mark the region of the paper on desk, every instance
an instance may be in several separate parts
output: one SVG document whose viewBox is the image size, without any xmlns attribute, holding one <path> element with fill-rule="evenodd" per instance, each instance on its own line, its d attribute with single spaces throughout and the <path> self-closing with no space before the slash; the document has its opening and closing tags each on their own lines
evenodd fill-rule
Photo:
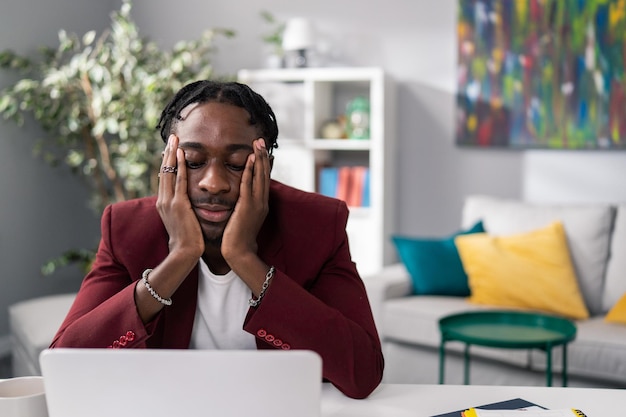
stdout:
<svg viewBox="0 0 626 417">
<path fill-rule="evenodd" d="M 539 407 L 530 407 L 526 408 L 513 410 L 486 410 L 474 408 L 462 412 L 464 417 L 575 417 L 586 416 L 581 412 L 574 409 L 554 409 L 550 410 L 542 409 Z"/>
</svg>

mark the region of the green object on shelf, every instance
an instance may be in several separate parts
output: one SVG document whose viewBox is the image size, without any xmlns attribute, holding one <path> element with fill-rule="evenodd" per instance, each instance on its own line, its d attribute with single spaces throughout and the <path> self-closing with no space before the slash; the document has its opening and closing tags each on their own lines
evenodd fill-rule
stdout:
<svg viewBox="0 0 626 417">
<path fill-rule="evenodd" d="M 370 105 L 369 100 L 364 97 L 357 97 L 347 104 L 347 136 L 351 139 L 370 139 Z"/>
<path fill-rule="evenodd" d="M 512 349 L 540 349 L 545 351 L 547 356 L 546 375 L 546 386 L 552 386 L 552 349 L 556 346 L 563 346 L 563 360 L 562 364 L 563 386 L 567 386 L 567 343 L 575 339 L 577 330 L 575 324 L 570 320 L 560 317 L 530 312 L 491 310 L 459 313 L 447 316 L 439 319 L 439 328 L 441 333 L 440 356 L 440 371 L 439 382 L 443 384 L 444 376 L 444 369 L 445 343 L 449 341 L 459 341 L 465 343 L 464 362 L 465 367 L 464 380 L 465 384 L 469 384 L 469 348 L 472 344 L 481 346 Z"/>
</svg>

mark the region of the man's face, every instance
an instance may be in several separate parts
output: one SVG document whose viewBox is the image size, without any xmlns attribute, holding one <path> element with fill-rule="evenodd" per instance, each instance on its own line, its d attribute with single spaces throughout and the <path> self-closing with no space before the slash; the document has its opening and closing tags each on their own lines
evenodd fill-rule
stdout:
<svg viewBox="0 0 626 417">
<path fill-rule="evenodd" d="M 233 105 L 210 102 L 190 105 L 181 112 L 182 120 L 177 123 L 175 134 L 179 137 L 179 147 L 184 150 L 188 177 L 188 192 L 191 204 L 202 229 L 206 243 L 220 245 L 224 230 L 239 196 L 241 179 L 248 155 L 253 152 L 252 142 L 260 136 L 256 128 L 249 124 L 249 116 L 246 110 Z"/>
</svg>

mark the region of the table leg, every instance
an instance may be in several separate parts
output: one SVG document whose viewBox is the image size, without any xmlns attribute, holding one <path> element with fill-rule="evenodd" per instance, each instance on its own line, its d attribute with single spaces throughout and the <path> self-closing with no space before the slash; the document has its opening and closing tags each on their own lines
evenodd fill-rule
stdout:
<svg viewBox="0 0 626 417">
<path fill-rule="evenodd" d="M 445 350 L 444 346 L 445 342 L 442 338 L 442 340 L 439 347 L 439 384 L 443 384 L 444 382 L 444 376 L 445 372 L 444 367 L 444 362 Z"/>
<path fill-rule="evenodd" d="M 469 385 L 469 349 L 470 345 L 466 343 L 464 351 L 464 383 L 465 385 Z"/>
<path fill-rule="evenodd" d="M 568 380 L 567 371 L 567 343 L 563 343 L 562 362 L 562 385 L 563 387 L 567 387 Z"/>
<path fill-rule="evenodd" d="M 546 371 L 546 386 L 551 388 L 552 384 L 552 346 L 548 345 L 546 349 L 547 360 Z"/>
</svg>

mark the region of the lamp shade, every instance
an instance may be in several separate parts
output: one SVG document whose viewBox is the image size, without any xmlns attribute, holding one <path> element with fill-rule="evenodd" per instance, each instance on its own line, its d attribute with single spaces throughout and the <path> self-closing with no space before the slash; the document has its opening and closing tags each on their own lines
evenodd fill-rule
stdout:
<svg viewBox="0 0 626 417">
<path fill-rule="evenodd" d="M 283 48 L 288 51 L 291 50 L 297 50 L 306 49 L 314 45 L 314 33 L 312 24 L 308 19 L 302 18 L 292 18 L 287 23 L 283 35 Z"/>
</svg>

